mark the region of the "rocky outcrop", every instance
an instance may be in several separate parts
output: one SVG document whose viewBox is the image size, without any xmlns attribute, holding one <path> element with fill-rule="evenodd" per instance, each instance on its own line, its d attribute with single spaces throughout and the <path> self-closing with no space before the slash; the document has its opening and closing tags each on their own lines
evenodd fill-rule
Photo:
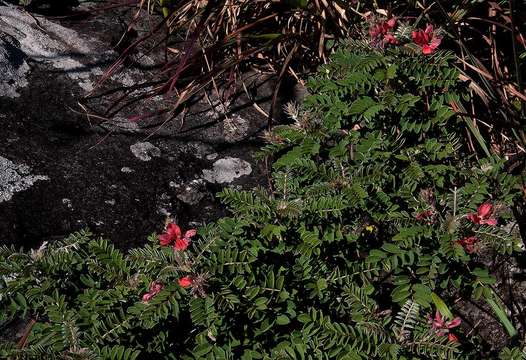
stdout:
<svg viewBox="0 0 526 360">
<path fill-rule="evenodd" d="M 27 76 L 29 69 L 26 61 L 36 61 L 50 66 L 54 69 L 70 78 L 76 85 L 87 91 L 93 90 L 94 76 L 102 74 L 102 69 L 94 64 L 104 58 L 111 56 L 109 52 L 104 53 L 93 58 L 93 47 L 73 30 L 67 28 L 41 17 L 32 16 L 16 7 L 6 6 L 0 6 L 0 38 L 7 38 L 7 45 L 5 39 L 3 48 L 10 56 L 4 57 L 4 61 L 18 77 L 14 77 L 12 81 L 8 81 L 0 91 L 0 96 L 18 96 L 17 89 L 28 85 Z M 9 89 L 6 85 L 10 85 Z"/>
<path fill-rule="evenodd" d="M 212 92 L 194 100 L 193 105 L 171 122 L 165 124 L 162 118 L 133 122 L 128 119 L 141 111 L 140 107 L 130 107 L 117 115 L 102 121 L 86 115 L 79 106 L 79 99 L 95 112 L 105 108 L 112 100 L 111 96 L 85 98 L 96 86 L 101 74 L 119 55 L 112 49 L 108 33 L 121 34 L 116 26 L 127 22 L 114 20 L 120 14 L 106 13 L 86 19 L 80 23 L 51 21 L 10 6 L 0 6 L 0 70 L 6 75 L 0 78 L 0 196 L 0 242 L 32 246 L 86 227 L 97 233 L 108 237 L 118 246 L 124 248 L 143 243 L 148 235 L 160 230 L 167 215 L 183 225 L 197 226 L 222 215 L 223 210 L 216 201 L 215 194 L 223 186 L 253 186 L 265 178 L 251 154 L 258 148 L 258 132 L 266 123 L 266 118 L 256 108 L 268 111 L 268 102 L 272 89 L 272 79 L 253 73 L 245 78 L 248 94 L 242 89 L 226 107 Z M 141 61 L 110 78 L 111 86 L 129 87 L 152 76 L 147 65 L 155 62 L 155 54 L 150 57 L 140 56 Z M 166 99 L 152 99 L 152 108 L 163 105 Z"/>
</svg>

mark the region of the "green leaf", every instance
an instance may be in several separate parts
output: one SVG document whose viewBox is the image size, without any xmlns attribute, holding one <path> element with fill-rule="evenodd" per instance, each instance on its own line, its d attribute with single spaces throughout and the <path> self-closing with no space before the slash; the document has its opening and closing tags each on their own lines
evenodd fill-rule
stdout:
<svg viewBox="0 0 526 360">
<path fill-rule="evenodd" d="M 396 74 L 398 67 L 396 64 L 392 64 L 388 67 L 387 72 L 387 77 L 388 79 L 392 79 L 396 77 Z"/>
<path fill-rule="evenodd" d="M 350 107 L 349 112 L 350 115 L 356 115 L 364 113 L 366 110 L 377 104 L 373 99 L 367 96 L 358 99 L 353 102 Z"/>
<path fill-rule="evenodd" d="M 502 325 L 503 325 L 510 336 L 510 337 L 514 337 L 517 335 L 517 331 L 509 319 L 506 313 L 502 307 L 495 301 L 491 298 L 487 298 L 485 299 L 497 316 Z"/>
<path fill-rule="evenodd" d="M 267 33 L 263 34 L 253 35 L 248 34 L 243 36 L 245 38 L 254 39 L 273 40 L 278 38 L 281 36 L 283 36 L 283 34 L 279 33 Z"/>
<path fill-rule="evenodd" d="M 431 298 L 437 309 L 442 315 L 443 316 L 451 320 L 453 319 L 453 315 L 446 304 L 437 294 L 433 292 L 431 295 Z"/>
<path fill-rule="evenodd" d="M 289 6 L 293 8 L 298 8 L 303 9 L 307 8 L 309 1 L 310 0 L 286 0 L 285 3 Z"/>
<path fill-rule="evenodd" d="M 290 319 L 285 315 L 279 315 L 276 320 L 276 324 L 281 325 L 286 325 L 290 323 Z"/>
<path fill-rule="evenodd" d="M 385 243 L 382 247 L 382 249 L 390 253 L 395 254 L 400 254 L 401 250 L 398 246 L 390 243 Z"/>
<path fill-rule="evenodd" d="M 474 125 L 472 119 L 471 119 L 467 117 L 463 117 L 464 120 L 472 134 L 474 135 L 477 141 L 483 150 L 489 158 L 492 158 L 492 156 L 488 149 L 488 148 L 484 139 L 478 129 Z"/>
<path fill-rule="evenodd" d="M 312 320 L 310 315 L 306 313 L 301 313 L 297 318 L 298 321 L 305 324 L 308 323 L 310 323 Z"/>
<path fill-rule="evenodd" d="M 203 358 L 203 356 L 207 354 L 212 350 L 212 346 L 209 344 L 203 344 L 198 346 L 192 351 L 192 355 L 196 358 Z"/>
<path fill-rule="evenodd" d="M 272 240 L 275 236 L 278 240 L 281 240 L 281 233 L 285 231 L 287 229 L 283 226 L 281 226 L 270 224 L 266 224 L 261 231 L 261 234 L 267 238 L 268 240 Z"/>
<path fill-rule="evenodd" d="M 317 283 L 317 287 L 320 291 L 326 289 L 328 287 L 327 282 L 325 279 L 318 279 L 316 285 Z"/>
</svg>

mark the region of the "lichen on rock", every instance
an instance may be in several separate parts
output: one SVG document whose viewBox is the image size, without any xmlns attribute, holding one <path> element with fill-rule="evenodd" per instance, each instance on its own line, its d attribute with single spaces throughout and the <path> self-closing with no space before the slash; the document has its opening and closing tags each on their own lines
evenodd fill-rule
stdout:
<svg viewBox="0 0 526 360">
<path fill-rule="evenodd" d="M 25 165 L 18 165 L 7 159 L 1 156 L 0 157 L 0 203 L 11 199 L 15 193 L 28 189 L 37 181 L 42 180 L 49 180 L 48 176 L 38 175 L 31 175 L 29 167 Z"/>
<path fill-rule="evenodd" d="M 214 183 L 229 183 L 242 176 L 251 174 L 252 170 L 251 164 L 246 161 L 238 158 L 228 157 L 217 160 L 213 165 L 213 169 L 203 169 L 203 178 L 209 182 Z"/>
</svg>

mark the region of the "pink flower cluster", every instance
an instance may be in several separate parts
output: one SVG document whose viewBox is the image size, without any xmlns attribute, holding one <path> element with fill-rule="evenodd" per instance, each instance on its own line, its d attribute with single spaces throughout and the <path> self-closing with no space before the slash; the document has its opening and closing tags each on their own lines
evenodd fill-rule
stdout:
<svg viewBox="0 0 526 360">
<path fill-rule="evenodd" d="M 497 224 L 497 219 L 492 217 L 491 217 L 493 210 L 493 206 L 489 203 L 482 203 L 478 208 L 476 213 L 471 213 L 467 215 L 468 220 L 472 221 L 474 224 L 495 226 Z"/>
<path fill-rule="evenodd" d="M 465 237 L 456 241 L 456 243 L 463 247 L 466 252 L 471 254 L 471 253 L 475 252 L 475 244 L 479 241 L 477 237 L 473 236 L 468 236 L 470 237 Z"/>
<path fill-rule="evenodd" d="M 493 217 L 493 206 L 487 202 L 479 206 L 476 213 L 467 213 L 466 218 L 473 223 L 479 225 L 483 225 L 496 226 L 498 222 L 497 218 Z M 455 243 L 463 247 L 466 252 L 471 254 L 475 252 L 475 246 L 479 239 L 475 236 L 467 236 L 463 238 L 455 241 Z M 425 222 L 430 225 L 435 222 L 436 211 L 434 209 L 420 212 L 415 215 L 416 220 Z"/>
<path fill-rule="evenodd" d="M 439 311 L 436 311 L 434 318 L 430 315 L 428 318 L 428 322 L 431 326 L 438 336 L 443 336 L 447 334 L 448 336 L 448 340 L 452 342 L 458 342 L 458 338 L 454 334 L 450 333 L 450 329 L 457 327 L 461 324 L 461 319 L 457 317 L 450 321 L 446 321 L 442 316 Z"/>
<path fill-rule="evenodd" d="M 496 226 L 498 222 L 497 218 L 492 217 L 493 210 L 493 206 L 489 203 L 485 202 L 479 206 L 476 213 L 470 213 L 466 215 L 467 219 L 473 223 L 479 225 L 483 225 Z M 475 236 L 469 236 L 463 238 L 456 241 L 456 243 L 463 247 L 466 252 L 471 254 L 471 253 L 475 252 L 475 244 L 480 240 Z"/>
<path fill-rule="evenodd" d="M 183 235 L 179 225 L 172 223 L 167 224 L 165 232 L 158 236 L 159 240 L 161 246 L 168 246 L 173 244 L 173 249 L 178 252 L 186 250 L 190 244 L 191 238 L 197 234 L 197 230 L 193 229 L 188 230 Z M 150 285 L 149 291 L 143 295 L 142 299 L 143 303 L 147 303 L 165 287 L 161 282 L 154 281 Z M 183 288 L 187 288 L 193 285 L 193 276 L 186 276 L 178 279 L 178 284 Z"/>
<path fill-rule="evenodd" d="M 438 36 L 432 25 L 427 25 L 426 29 L 424 30 L 419 29 L 412 32 L 412 38 L 413 42 L 422 48 L 422 53 L 425 55 L 429 55 L 435 52 L 441 43 L 442 39 L 440 36 Z"/>
<path fill-rule="evenodd" d="M 372 24 L 369 30 L 369 35 L 372 41 L 378 44 L 383 47 L 387 44 L 397 45 L 399 42 L 396 38 L 392 32 L 396 26 L 397 20 L 393 17 L 388 20 L 380 21 Z"/>
<path fill-rule="evenodd" d="M 391 17 L 390 19 L 373 22 L 369 28 L 369 36 L 373 44 L 382 48 L 388 45 L 399 45 L 400 41 L 395 36 L 394 31 L 397 25 L 397 17 Z M 433 54 L 438 48 L 441 43 L 442 39 L 432 25 L 428 24 L 425 29 L 417 29 L 411 32 L 412 41 L 421 48 L 422 54 L 427 55 Z"/>
<path fill-rule="evenodd" d="M 422 221 L 428 224 L 429 225 L 434 223 L 436 219 L 435 218 L 436 213 L 432 210 L 425 210 L 427 211 L 423 211 L 415 215 L 415 219 L 419 221 Z"/>
<path fill-rule="evenodd" d="M 193 278 L 190 276 L 186 276 L 182 278 L 178 280 L 178 282 L 181 287 L 186 288 L 192 285 L 193 283 Z"/>
<path fill-rule="evenodd" d="M 184 251 L 189 246 L 191 238 L 196 235 L 197 231 L 195 229 L 191 229 L 187 231 L 182 236 L 182 231 L 178 225 L 173 223 L 169 223 L 166 228 L 165 233 L 159 235 L 160 246 L 167 246 L 174 243 L 174 251 Z"/>
<path fill-rule="evenodd" d="M 159 282 L 155 281 L 150 284 L 149 291 L 143 295 L 142 300 L 145 303 L 147 303 L 164 288 L 164 285 Z"/>
</svg>

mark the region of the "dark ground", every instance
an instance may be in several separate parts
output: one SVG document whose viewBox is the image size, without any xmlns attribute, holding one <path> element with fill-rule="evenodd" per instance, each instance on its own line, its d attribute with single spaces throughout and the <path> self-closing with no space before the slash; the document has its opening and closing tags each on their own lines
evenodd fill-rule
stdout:
<svg viewBox="0 0 526 360">
<path fill-rule="evenodd" d="M 62 73 L 45 62 L 28 58 L 27 62 L 31 68 L 28 79 L 29 85 L 19 90 L 21 96 L 13 99 L 0 96 L 0 155 L 15 163 L 29 165 L 32 174 L 46 175 L 50 180 L 36 182 L 31 188 L 16 193 L 10 201 L 0 202 L 0 243 L 34 248 L 43 241 L 62 237 L 74 231 L 87 227 L 97 234 L 107 237 L 120 248 L 126 248 L 144 243 L 147 235 L 161 230 L 168 213 L 185 227 L 189 224 L 198 225 L 224 215 L 224 210 L 215 199 L 215 193 L 221 189 L 220 185 L 205 182 L 198 190 L 200 201 L 190 204 L 178 199 L 183 187 L 193 180 L 201 178 L 203 169 L 211 168 L 215 160 L 228 156 L 243 159 L 252 164 L 252 174 L 235 179 L 234 184 L 248 187 L 266 182 L 261 167 L 255 164 L 252 154 L 258 147 L 257 131 L 261 126 L 261 118 L 250 114 L 255 112 L 249 103 L 242 107 L 252 129 L 234 143 L 217 135 L 221 119 L 206 119 L 206 112 L 199 108 L 193 119 L 187 120 L 187 128 L 181 130 L 178 125 L 169 131 L 161 132 L 146 140 L 149 131 L 127 132 L 112 128 L 108 131 L 92 124 L 85 115 L 75 112 L 80 110 L 77 103 L 82 98 L 83 90 Z M 111 47 L 125 25 L 125 15 L 119 10 L 90 17 L 62 20 L 62 25 L 75 29 L 79 34 L 97 38 L 98 43 Z M 147 140 L 161 150 L 161 155 L 149 161 L 141 161 L 131 153 L 130 145 Z M 113 59 L 94 60 L 82 54 L 78 58 L 88 66 L 106 67 Z M 102 100 L 91 100 L 93 106 L 104 105 Z M 40 12 L 59 14 L 62 9 Z M 123 172 L 121 168 L 130 168 L 134 172 Z"/>
</svg>

